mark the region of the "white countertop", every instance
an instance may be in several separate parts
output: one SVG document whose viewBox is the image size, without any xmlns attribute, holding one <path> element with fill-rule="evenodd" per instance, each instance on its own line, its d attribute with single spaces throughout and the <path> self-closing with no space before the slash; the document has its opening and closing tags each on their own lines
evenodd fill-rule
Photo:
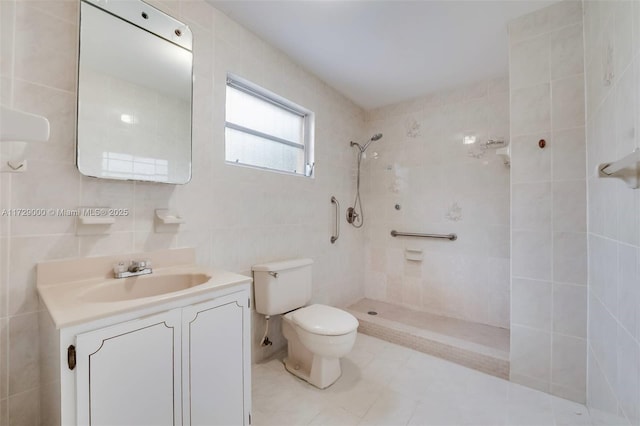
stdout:
<svg viewBox="0 0 640 426">
<path fill-rule="evenodd" d="M 204 274 L 211 277 L 207 282 L 177 291 L 147 297 L 143 297 L 114 301 L 95 301 L 83 296 L 91 291 L 101 287 L 116 285 L 123 280 L 113 278 L 113 273 L 106 273 L 98 268 L 92 277 L 73 277 L 80 279 L 68 280 L 51 277 L 61 270 L 60 276 L 68 275 L 64 268 L 73 266 L 73 262 L 83 262 L 84 258 L 59 262 L 38 265 L 38 291 L 42 300 L 58 329 L 84 323 L 118 314 L 129 312 L 167 303 L 178 300 L 200 295 L 210 291 L 222 289 L 252 281 L 251 277 L 225 271 L 201 267 L 194 264 L 184 264 L 153 268 L 153 277 L 165 275 L 184 274 Z M 87 261 L 95 263 L 95 258 Z M 142 275 L 141 279 L 152 275 Z M 111 257 L 105 261 L 112 261 Z"/>
</svg>

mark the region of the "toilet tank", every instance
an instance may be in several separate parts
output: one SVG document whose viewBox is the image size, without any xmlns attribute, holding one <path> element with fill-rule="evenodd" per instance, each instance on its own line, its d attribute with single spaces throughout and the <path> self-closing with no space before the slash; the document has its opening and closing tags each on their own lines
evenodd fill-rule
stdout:
<svg viewBox="0 0 640 426">
<path fill-rule="evenodd" d="M 311 298 L 312 284 L 312 259 L 294 259 L 285 261 L 261 264 L 253 266 L 255 301 L 256 311 L 264 315 L 273 315 L 285 313 L 303 306 L 307 304 Z"/>
</svg>

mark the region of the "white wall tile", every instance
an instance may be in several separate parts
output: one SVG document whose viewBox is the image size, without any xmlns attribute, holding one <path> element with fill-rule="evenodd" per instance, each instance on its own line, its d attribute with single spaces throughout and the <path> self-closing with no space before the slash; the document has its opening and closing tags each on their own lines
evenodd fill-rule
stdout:
<svg viewBox="0 0 640 426">
<path fill-rule="evenodd" d="M 512 225 L 514 229 L 522 230 L 551 231 L 552 227 L 552 213 L 556 213 L 552 206 L 553 199 L 551 189 L 551 183 L 531 183 L 513 184 L 512 189 Z"/>
<path fill-rule="evenodd" d="M 554 80 L 551 84 L 552 110 L 551 114 L 552 130 L 560 130 L 584 126 L 585 121 L 584 94 L 584 74 L 579 74 L 559 80 Z"/>
<path fill-rule="evenodd" d="M 628 67 L 616 85 L 615 90 L 615 118 L 616 124 L 615 135 L 616 155 L 621 157 L 626 155 L 633 151 L 637 146 L 635 133 L 636 125 L 634 112 L 635 110 L 634 102 L 636 98 L 634 90 L 634 67 Z"/>
<path fill-rule="evenodd" d="M 553 285 L 553 329 L 554 333 L 583 338 L 586 338 L 587 308 L 587 288 L 583 285 L 570 285 L 555 283 Z M 583 368 L 583 376 L 587 373 Z M 582 360 L 579 356 L 575 360 Z M 583 350 L 582 355 L 587 353 Z M 564 385 L 569 386 L 565 383 Z"/>
<path fill-rule="evenodd" d="M 511 76 L 510 85 L 512 90 L 548 82 L 550 70 L 550 43 L 548 34 L 544 34 L 537 37 L 525 40 L 511 46 L 510 67 Z"/>
<path fill-rule="evenodd" d="M 554 237 L 553 245 L 554 249 L 553 274 L 554 281 L 559 282 L 586 285 L 587 281 L 587 241 L 586 234 L 581 232 L 555 232 Z"/>
<path fill-rule="evenodd" d="M 16 2 L 15 27 L 14 73 L 17 78 L 47 86 L 69 91 L 75 91 L 77 46 L 76 37 L 77 26 L 73 23 L 65 20 L 55 18 L 38 8 L 32 6 L 27 2 Z M 32 31 L 35 27 L 39 31 Z"/>
<path fill-rule="evenodd" d="M 8 359 L 9 341 L 9 322 L 8 318 L 0 318 L 0 353 L 2 356 L 0 359 L 0 400 L 4 400 L 9 396 L 8 381 L 8 371 L 9 363 Z"/>
<path fill-rule="evenodd" d="M 584 180 L 578 181 L 568 181 L 554 182 L 553 187 L 553 229 L 557 232 L 586 232 L 586 184 Z"/>
<path fill-rule="evenodd" d="M 8 425 L 33 426 L 39 426 L 39 389 L 37 388 L 13 395 L 8 398 Z"/>
<path fill-rule="evenodd" d="M 551 282 L 530 280 L 513 278 L 511 288 L 512 300 L 511 309 L 512 313 L 511 318 L 512 324 L 522 325 L 538 329 L 550 331 L 552 323 L 552 296 L 553 286 Z"/>
<path fill-rule="evenodd" d="M 519 375 L 532 378 L 542 382 L 549 383 L 551 376 L 551 333 L 549 332 L 516 325 L 512 325 L 511 330 L 511 340 L 513 343 L 511 350 L 510 357 L 512 380 L 514 379 L 513 374 Z"/>
<path fill-rule="evenodd" d="M 615 393 L 620 404 L 620 407 L 627 419 L 633 424 L 637 424 L 640 418 L 640 345 L 636 339 L 626 330 L 618 325 L 616 346 L 617 352 L 617 377 Z"/>
<path fill-rule="evenodd" d="M 13 61 L 13 40 L 15 20 L 15 1 L 7 1 L 0 3 L 0 76 L 11 76 Z"/>
<path fill-rule="evenodd" d="M 586 393 L 586 355 L 587 345 L 585 339 L 562 335 L 553 333 L 553 360 L 551 376 L 551 383 L 567 388 L 579 390 L 578 395 L 583 399 L 579 402 L 584 402 Z"/>
<path fill-rule="evenodd" d="M 582 18 L 582 6 L 580 1 L 572 0 L 564 0 L 550 6 L 512 20 L 508 25 L 510 43 L 516 43 L 521 40 L 556 30 L 560 28 L 581 22 Z"/>
<path fill-rule="evenodd" d="M 553 180 L 566 180 L 585 179 L 586 173 L 586 155 L 585 132 L 584 127 L 561 131 L 555 131 L 553 134 L 552 145 L 553 167 Z"/>
<path fill-rule="evenodd" d="M 618 272 L 617 244 L 613 241 L 590 234 L 589 239 L 589 289 L 591 293 L 598 297 L 603 304 L 615 315 L 617 314 L 618 290 L 618 282 L 619 270 Z"/>
<path fill-rule="evenodd" d="M 551 79 L 556 80 L 564 77 L 584 73 L 583 50 L 583 27 L 581 22 L 576 24 L 551 33 L 549 36 L 550 61 Z"/>
<path fill-rule="evenodd" d="M 548 131 L 551 127 L 551 87 L 549 83 L 545 83 L 516 90 L 513 91 L 511 97 L 511 133 L 512 137 L 525 134 Z"/>
<path fill-rule="evenodd" d="M 638 307 L 640 303 L 640 275 L 638 258 L 640 250 L 636 247 L 620 244 L 618 246 L 618 263 L 619 267 L 618 286 L 618 318 L 622 327 L 632 336 L 639 341 L 640 311 Z"/>
<path fill-rule="evenodd" d="M 543 280 L 551 280 L 552 276 L 552 236 L 551 232 L 547 232 L 512 230 L 512 277 L 520 277 Z"/>
<path fill-rule="evenodd" d="M 13 395 L 28 391 L 38 386 L 40 382 L 39 349 L 39 340 L 38 317 L 37 313 L 32 313 L 12 317 L 9 322 L 9 369 L 8 373 L 9 395 Z"/>
<path fill-rule="evenodd" d="M 589 312 L 588 335 L 589 345 L 591 349 L 589 356 L 589 364 L 597 364 L 598 368 L 604 376 L 613 390 L 618 389 L 617 364 L 617 350 L 611 350 L 616 347 L 617 339 L 617 325 L 614 317 L 609 313 L 601 302 L 590 292 L 589 299 Z M 590 370 L 589 375 L 589 381 L 591 387 L 591 381 L 594 375 Z M 592 405 L 598 405 L 598 401 L 593 401 Z"/>
<path fill-rule="evenodd" d="M 13 315 L 37 311 L 39 307 L 36 289 L 36 261 L 52 260 L 78 256 L 78 247 L 76 239 L 70 235 L 48 236 L 16 237 L 11 239 L 11 244 L 9 255 L 10 262 L 8 287 L 9 295 L 9 314 Z"/>
<path fill-rule="evenodd" d="M 74 209 L 78 208 L 79 180 L 79 174 L 72 164 L 42 162 L 33 160 L 29 162 L 29 173 L 25 173 L 12 179 L 11 197 L 11 208 L 55 209 Z M 75 232 L 75 217 L 47 213 L 46 216 L 29 217 L 25 216 L 12 217 L 11 222 L 11 234 L 18 235 L 67 234 Z"/>
</svg>

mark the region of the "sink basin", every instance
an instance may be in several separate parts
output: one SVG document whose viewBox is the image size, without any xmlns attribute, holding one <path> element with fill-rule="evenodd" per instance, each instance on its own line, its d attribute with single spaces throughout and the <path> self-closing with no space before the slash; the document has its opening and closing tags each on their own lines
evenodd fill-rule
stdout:
<svg viewBox="0 0 640 426">
<path fill-rule="evenodd" d="M 203 273 L 184 273 L 182 274 L 146 275 L 121 279 L 111 279 L 92 288 L 82 295 L 80 299 L 90 302 L 116 302 L 158 296 L 188 289 L 208 282 L 212 277 Z"/>
</svg>

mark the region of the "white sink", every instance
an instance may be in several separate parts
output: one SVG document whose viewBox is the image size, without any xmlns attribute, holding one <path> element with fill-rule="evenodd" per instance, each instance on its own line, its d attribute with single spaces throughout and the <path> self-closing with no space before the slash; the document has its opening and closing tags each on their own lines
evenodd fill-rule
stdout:
<svg viewBox="0 0 640 426">
<path fill-rule="evenodd" d="M 80 299 L 89 302 L 117 302 L 157 296 L 184 290 L 206 283 L 211 279 L 211 276 L 204 273 L 177 273 L 179 274 L 146 275 L 121 279 L 111 279 L 92 287 L 79 297 Z"/>
</svg>

